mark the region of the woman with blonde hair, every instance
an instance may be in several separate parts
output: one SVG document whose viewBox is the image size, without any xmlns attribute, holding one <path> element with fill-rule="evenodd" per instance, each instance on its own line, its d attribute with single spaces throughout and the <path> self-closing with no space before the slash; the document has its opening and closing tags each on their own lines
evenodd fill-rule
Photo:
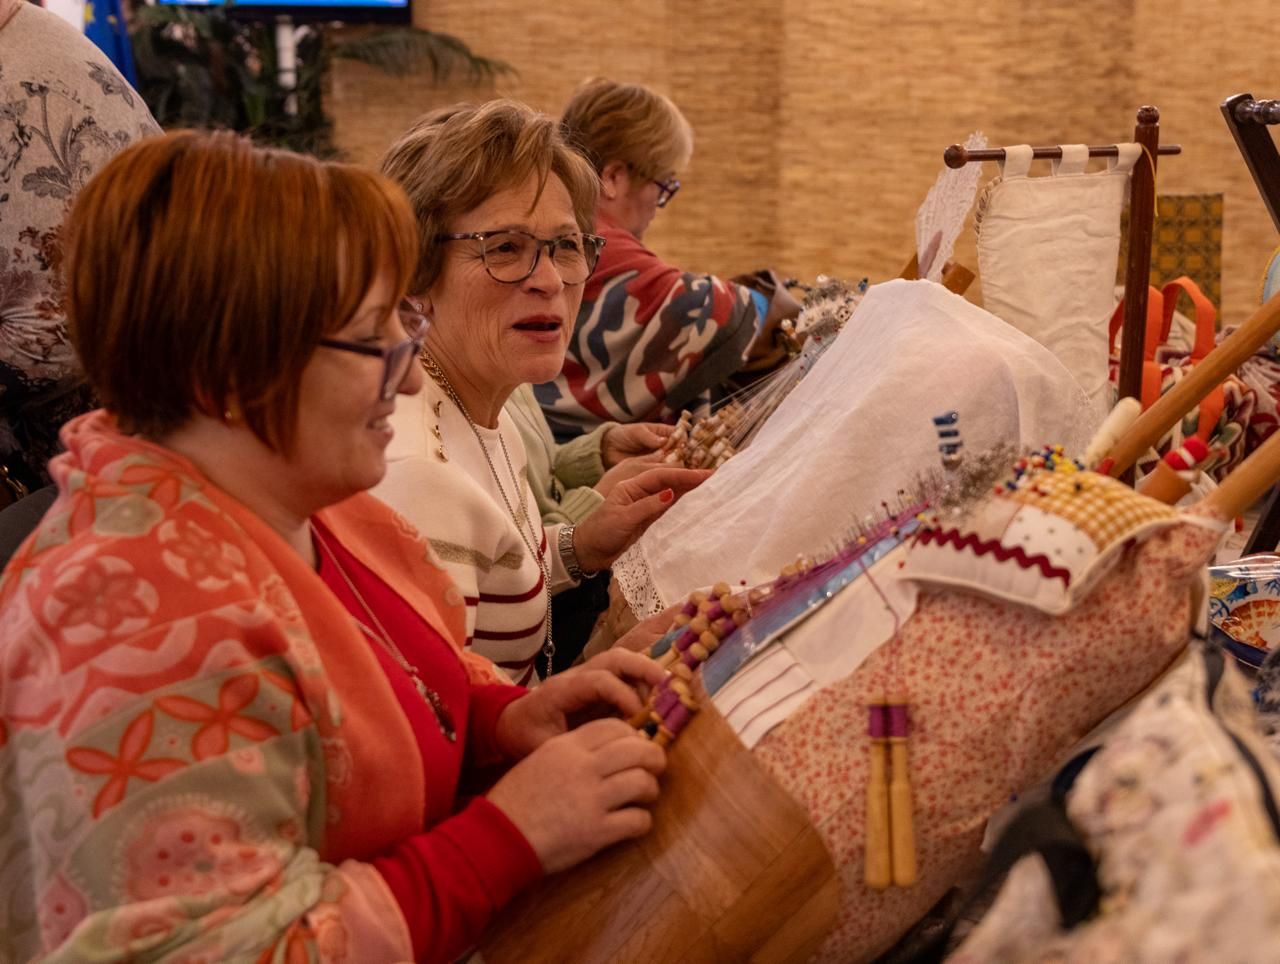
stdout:
<svg viewBox="0 0 1280 964">
<path fill-rule="evenodd" d="M 644 86 L 594 77 L 576 90 L 560 120 L 564 137 L 584 154 L 600 177 L 601 191 L 594 218 L 605 245 L 598 266 L 585 288 L 563 368 L 555 379 L 534 389 L 555 436 L 562 442 L 592 430 L 603 421 L 673 421 L 681 410 L 707 404 L 713 391 L 744 366 L 750 353 L 772 351 L 773 331 L 763 323 L 776 324 L 783 316 L 770 317 L 771 299 L 748 287 L 710 275 L 686 271 L 665 262 L 643 244 L 644 235 L 657 212 L 673 200 L 681 186 L 678 176 L 690 160 L 693 148 L 692 128 L 672 100 Z"/>
<path fill-rule="evenodd" d="M 639 710 L 642 691 L 662 675 L 648 659 L 618 650 L 531 693 L 506 683 L 487 661 L 463 651 L 464 602 L 422 536 L 366 491 L 384 475 L 396 400 L 414 397 L 424 380 L 415 362 L 428 320 L 401 301 L 417 263 L 416 223 L 401 190 L 374 172 L 252 146 L 231 134 L 182 132 L 147 140 L 117 155 L 79 195 L 67 224 L 67 304 L 74 345 L 103 408 L 70 422 L 61 435 L 68 451 L 51 462 L 58 498 L 0 581 L 0 960 L 454 961 L 476 943 L 494 914 L 528 883 L 646 830 L 664 756 L 619 719 L 598 718 L 570 731 L 567 718 Z"/>
<path fill-rule="evenodd" d="M 512 100 L 446 108 L 424 116 L 389 149 L 381 170 L 407 190 L 421 232 L 410 300 L 433 321 L 421 359 L 428 378 L 423 392 L 396 410 L 386 478 L 374 491 L 428 537 L 461 590 L 467 606 L 467 643 L 525 684 L 548 672 L 556 649 L 550 597 L 603 570 L 683 493 L 704 480 L 706 473 L 669 467 L 648 467 L 620 481 L 580 523 L 544 525 L 526 475 L 526 455 L 517 426 L 505 406 L 518 387 L 551 380 L 560 370 L 583 290 L 597 264 L 604 241 L 592 233 L 599 181 L 587 162 L 561 139 L 554 120 Z"/>
</svg>

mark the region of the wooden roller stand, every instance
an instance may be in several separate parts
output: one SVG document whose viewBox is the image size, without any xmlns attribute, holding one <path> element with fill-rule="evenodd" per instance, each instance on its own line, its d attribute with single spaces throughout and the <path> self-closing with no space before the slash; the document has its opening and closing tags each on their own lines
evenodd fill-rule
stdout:
<svg viewBox="0 0 1280 964">
<path fill-rule="evenodd" d="M 689 723 L 671 749 L 651 832 L 646 837 L 616 846 L 574 869 L 547 878 L 501 913 L 480 950 L 486 964 L 577 964 L 748 961 L 766 963 L 808 960 L 832 928 L 839 908 L 840 882 L 827 851 L 803 809 L 772 779 L 709 703 Z"/>
</svg>

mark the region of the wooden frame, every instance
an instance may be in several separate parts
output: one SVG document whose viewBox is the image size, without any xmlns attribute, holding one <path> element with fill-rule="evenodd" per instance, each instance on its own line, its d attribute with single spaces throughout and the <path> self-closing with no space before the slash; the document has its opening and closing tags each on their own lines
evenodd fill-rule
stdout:
<svg viewBox="0 0 1280 964">
<path fill-rule="evenodd" d="M 1280 100 L 1258 101 L 1246 92 L 1228 98 L 1221 103 L 1221 111 L 1276 227 L 1280 231 L 1280 152 L 1265 126 L 1280 124 Z M 1245 547 L 1245 555 L 1274 550 L 1280 542 L 1280 486 L 1273 491 Z"/>
<path fill-rule="evenodd" d="M 1141 397 L 1143 355 L 1155 204 L 1155 170 L 1157 156 L 1181 154 L 1180 145 L 1159 145 L 1159 110 L 1153 106 L 1141 106 L 1137 112 L 1134 140 L 1143 147 L 1148 163 L 1139 160 L 1131 175 L 1128 255 L 1125 274 L 1125 295 L 1118 384 L 1118 398 Z M 944 161 L 949 167 L 957 168 L 967 163 L 989 160 L 1004 160 L 1004 148 L 969 150 L 960 145 L 953 145 L 944 152 Z M 1033 158 L 1061 158 L 1062 150 L 1059 145 L 1033 148 Z M 1090 157 L 1118 156 L 1117 145 L 1089 147 Z"/>
</svg>

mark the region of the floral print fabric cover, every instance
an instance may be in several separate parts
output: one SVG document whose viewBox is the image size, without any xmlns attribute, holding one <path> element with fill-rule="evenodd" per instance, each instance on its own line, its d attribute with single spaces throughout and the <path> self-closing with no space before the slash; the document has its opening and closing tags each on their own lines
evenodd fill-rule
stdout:
<svg viewBox="0 0 1280 964">
<path fill-rule="evenodd" d="M 76 362 L 70 345 L 62 301 L 60 226 L 75 194 L 111 157 L 138 139 L 160 131 L 145 104 L 98 48 L 55 14 L 24 2 L 11 21 L 0 30 L 0 459 L 29 487 L 45 484 L 47 460 L 58 450 L 57 431 L 66 419 L 91 408 L 89 389 L 76 385 Z"/>
<path fill-rule="evenodd" d="M 386 883 L 364 860 L 423 827 L 424 777 L 409 725 L 365 640 L 305 561 L 259 520 L 171 452 L 120 434 L 108 415 L 97 411 L 72 421 L 62 433 L 69 451 L 52 462 L 59 498 L 7 567 L 0 585 L 0 923 L 0 960 L 124 960 L 173 954 L 172 960 L 350 960 L 402 960 L 412 955 L 407 928 Z M 462 600 L 420 537 L 378 501 L 363 494 L 319 514 L 325 525 L 458 647 L 462 632 Z M 490 663 L 466 662 L 473 679 L 495 681 Z"/>
<path fill-rule="evenodd" d="M 804 806 L 827 846 L 843 882 L 842 914 L 817 959 L 830 962 L 868 959 L 885 950 L 979 860 L 984 824 L 1012 795 L 1046 774 L 1066 751 L 1102 719 L 1145 687 L 1182 652 L 1196 613 L 1203 610 L 1204 568 L 1226 530 L 1226 523 L 1191 512 L 1180 515 L 1142 542 L 1126 542 L 1096 586 L 1071 610 L 1059 616 L 974 593 L 923 586 L 917 609 L 894 639 L 879 649 L 851 675 L 821 690 L 790 718 L 761 740 L 754 752 L 788 791 Z M 910 757 L 920 875 L 915 887 L 873 891 L 863 883 L 865 799 L 868 752 L 866 705 L 887 693 L 903 693 L 911 709 Z"/>
<path fill-rule="evenodd" d="M 1195 652 L 1148 695 L 1082 770 L 1067 799 L 1067 814 L 1095 858 L 1102 898 L 1098 916 L 1066 933 L 1061 930 L 1057 905 L 1042 863 L 1035 857 L 1017 863 L 988 914 L 950 960 L 958 964 L 985 962 L 1147 962 L 1192 961 L 1273 962 L 1280 932 L 1280 842 L 1275 814 L 1267 812 L 1280 792 L 1280 765 L 1262 741 L 1245 680 L 1230 662 L 1215 652 L 1210 659 Z M 1222 664 L 1223 674 L 1208 702 L 1214 662 Z"/>
</svg>

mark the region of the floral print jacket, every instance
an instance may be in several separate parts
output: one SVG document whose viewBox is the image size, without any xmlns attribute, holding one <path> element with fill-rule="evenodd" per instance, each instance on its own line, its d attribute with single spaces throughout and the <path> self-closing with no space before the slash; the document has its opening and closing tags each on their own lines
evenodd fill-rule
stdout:
<svg viewBox="0 0 1280 964">
<path fill-rule="evenodd" d="M 405 961 L 413 955 L 407 925 L 387 884 L 369 861 L 423 826 L 426 779 L 411 728 L 369 646 L 317 574 L 272 529 L 173 452 L 121 433 L 101 410 L 75 419 L 62 432 L 68 450 L 51 463 L 59 497 L 0 579 L 0 961 L 251 960 L 270 961 Z M 318 514 L 325 527 L 455 646 L 473 682 L 499 681 L 491 663 L 462 653 L 464 602 L 420 535 L 379 501 L 363 493 Z"/>
<path fill-rule="evenodd" d="M 139 138 L 160 131 L 145 104 L 99 49 L 58 16 L 26 2 L 0 30 L 0 463 L 29 488 L 47 482 L 47 461 L 57 450 L 57 430 L 67 418 L 91 408 L 89 392 L 79 379 L 62 306 L 60 225 L 76 193 L 112 156 Z"/>
</svg>

